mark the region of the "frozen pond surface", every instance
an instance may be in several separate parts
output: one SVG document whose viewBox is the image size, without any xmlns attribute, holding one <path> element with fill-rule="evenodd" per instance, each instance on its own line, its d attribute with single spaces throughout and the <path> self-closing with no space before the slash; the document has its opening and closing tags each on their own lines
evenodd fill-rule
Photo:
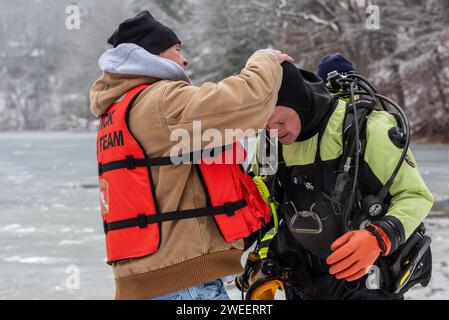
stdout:
<svg viewBox="0 0 449 320">
<path fill-rule="evenodd" d="M 0 299 L 113 299 L 114 287 L 111 271 L 104 261 L 104 238 L 98 209 L 95 149 L 95 135 L 90 133 L 0 133 L 0 147 L 3 151 L 0 155 Z M 434 273 L 430 287 L 413 289 L 407 297 L 411 299 L 449 299 L 449 237 L 447 231 L 449 227 L 449 174 L 448 145 L 421 145 L 412 147 L 424 177 L 438 201 L 427 223 L 429 233 L 433 239 Z M 232 297 L 239 300 L 239 292 L 230 285 L 229 290 Z M 77 284 L 72 275 L 78 270 L 80 275 L 79 289 L 75 288 Z"/>
</svg>

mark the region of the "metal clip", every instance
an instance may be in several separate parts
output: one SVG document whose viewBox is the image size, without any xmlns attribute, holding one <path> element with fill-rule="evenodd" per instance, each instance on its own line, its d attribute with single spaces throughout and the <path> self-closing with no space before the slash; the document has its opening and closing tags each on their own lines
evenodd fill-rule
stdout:
<svg viewBox="0 0 449 320">
<path fill-rule="evenodd" d="M 323 229 L 321 220 L 318 214 L 312 211 L 316 203 L 312 204 L 312 205 L 309 211 L 304 211 L 298 212 L 296 208 L 296 207 L 292 201 L 289 202 L 292 206 L 295 212 L 290 222 L 290 228 L 293 232 L 297 233 L 306 234 L 319 234 L 321 233 Z M 317 228 L 315 229 L 308 229 L 298 228 L 294 227 L 296 220 L 301 217 L 304 218 L 310 218 L 314 220 L 317 224 Z"/>
</svg>

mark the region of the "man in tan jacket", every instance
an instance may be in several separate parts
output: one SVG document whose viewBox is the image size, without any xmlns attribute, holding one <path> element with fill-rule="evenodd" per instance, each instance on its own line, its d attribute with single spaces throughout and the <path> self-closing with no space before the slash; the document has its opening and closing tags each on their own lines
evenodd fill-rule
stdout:
<svg viewBox="0 0 449 320">
<path fill-rule="evenodd" d="M 146 11 L 123 23 L 108 41 L 115 47 L 106 52 L 100 59 L 99 64 L 103 74 L 91 88 L 91 111 L 97 117 L 103 116 L 112 104 L 133 88 L 143 84 L 152 85 L 140 94 L 134 103 L 129 116 L 129 128 L 150 157 L 167 157 L 177 142 L 170 139 L 174 130 L 183 129 L 193 135 L 193 121 L 201 121 L 202 130 L 213 128 L 224 134 L 226 129 L 262 129 L 273 112 L 282 78 L 281 62 L 293 60 L 279 51 L 269 49 L 256 52 L 248 61 L 245 67 L 238 75 L 227 78 L 217 83 L 206 83 L 200 86 L 193 86 L 184 70 L 189 63 L 180 54 L 181 44 L 174 32 L 158 22 Z M 138 258 L 116 261 L 112 263 L 115 278 L 117 299 L 229 299 L 220 279 L 227 276 L 241 273 L 242 240 L 229 243 L 224 241 L 213 218 L 208 217 L 163 222 L 161 229 L 162 238 L 158 252 Z M 206 199 L 199 176 L 190 164 L 151 167 L 156 197 L 162 213 L 172 211 L 206 207 Z"/>
</svg>

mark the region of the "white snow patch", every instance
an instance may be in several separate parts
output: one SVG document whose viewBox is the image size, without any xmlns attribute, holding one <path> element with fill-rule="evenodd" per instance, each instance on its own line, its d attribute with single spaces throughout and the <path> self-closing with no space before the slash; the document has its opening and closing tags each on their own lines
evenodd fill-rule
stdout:
<svg viewBox="0 0 449 320">
<path fill-rule="evenodd" d="M 32 257 L 13 256 L 9 257 L 3 258 L 3 261 L 12 263 L 33 264 L 40 264 L 51 265 L 60 262 L 69 261 L 66 259 L 60 258 L 46 257 L 38 256 Z"/>
<path fill-rule="evenodd" d="M 32 227 L 22 227 L 22 225 L 18 224 L 10 224 L 0 228 L 0 232 L 11 233 L 31 233 L 36 232 L 36 228 Z"/>
<path fill-rule="evenodd" d="M 60 203 L 55 203 L 57 204 L 53 204 L 52 207 L 56 209 L 63 209 L 68 207 L 64 204 Z"/>
<path fill-rule="evenodd" d="M 14 231 L 17 233 L 32 233 L 36 232 L 36 228 L 32 227 L 27 227 L 29 228 L 20 228 Z"/>
<path fill-rule="evenodd" d="M 70 245 L 80 245 L 86 242 L 83 240 L 63 240 L 59 242 L 60 247 L 61 246 Z"/>
<path fill-rule="evenodd" d="M 34 178 L 34 175 L 30 174 L 27 172 L 19 173 L 19 172 L 14 175 L 8 175 L 6 179 L 16 184 L 22 184 Z"/>
<path fill-rule="evenodd" d="M 0 228 L 0 232 L 6 232 L 10 231 L 15 230 L 21 227 L 21 225 L 19 224 L 11 224 L 1 227 Z"/>
</svg>

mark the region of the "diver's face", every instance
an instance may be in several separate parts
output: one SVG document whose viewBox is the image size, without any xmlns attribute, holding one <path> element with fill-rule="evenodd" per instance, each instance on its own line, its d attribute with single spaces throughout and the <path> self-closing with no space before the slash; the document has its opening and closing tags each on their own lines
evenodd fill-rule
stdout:
<svg viewBox="0 0 449 320">
<path fill-rule="evenodd" d="M 297 112 L 290 108 L 282 106 L 277 106 L 274 112 L 267 122 L 267 128 L 270 132 L 274 130 L 278 130 L 279 143 L 287 145 L 293 144 L 297 139 L 301 131 L 301 121 Z"/>
</svg>

